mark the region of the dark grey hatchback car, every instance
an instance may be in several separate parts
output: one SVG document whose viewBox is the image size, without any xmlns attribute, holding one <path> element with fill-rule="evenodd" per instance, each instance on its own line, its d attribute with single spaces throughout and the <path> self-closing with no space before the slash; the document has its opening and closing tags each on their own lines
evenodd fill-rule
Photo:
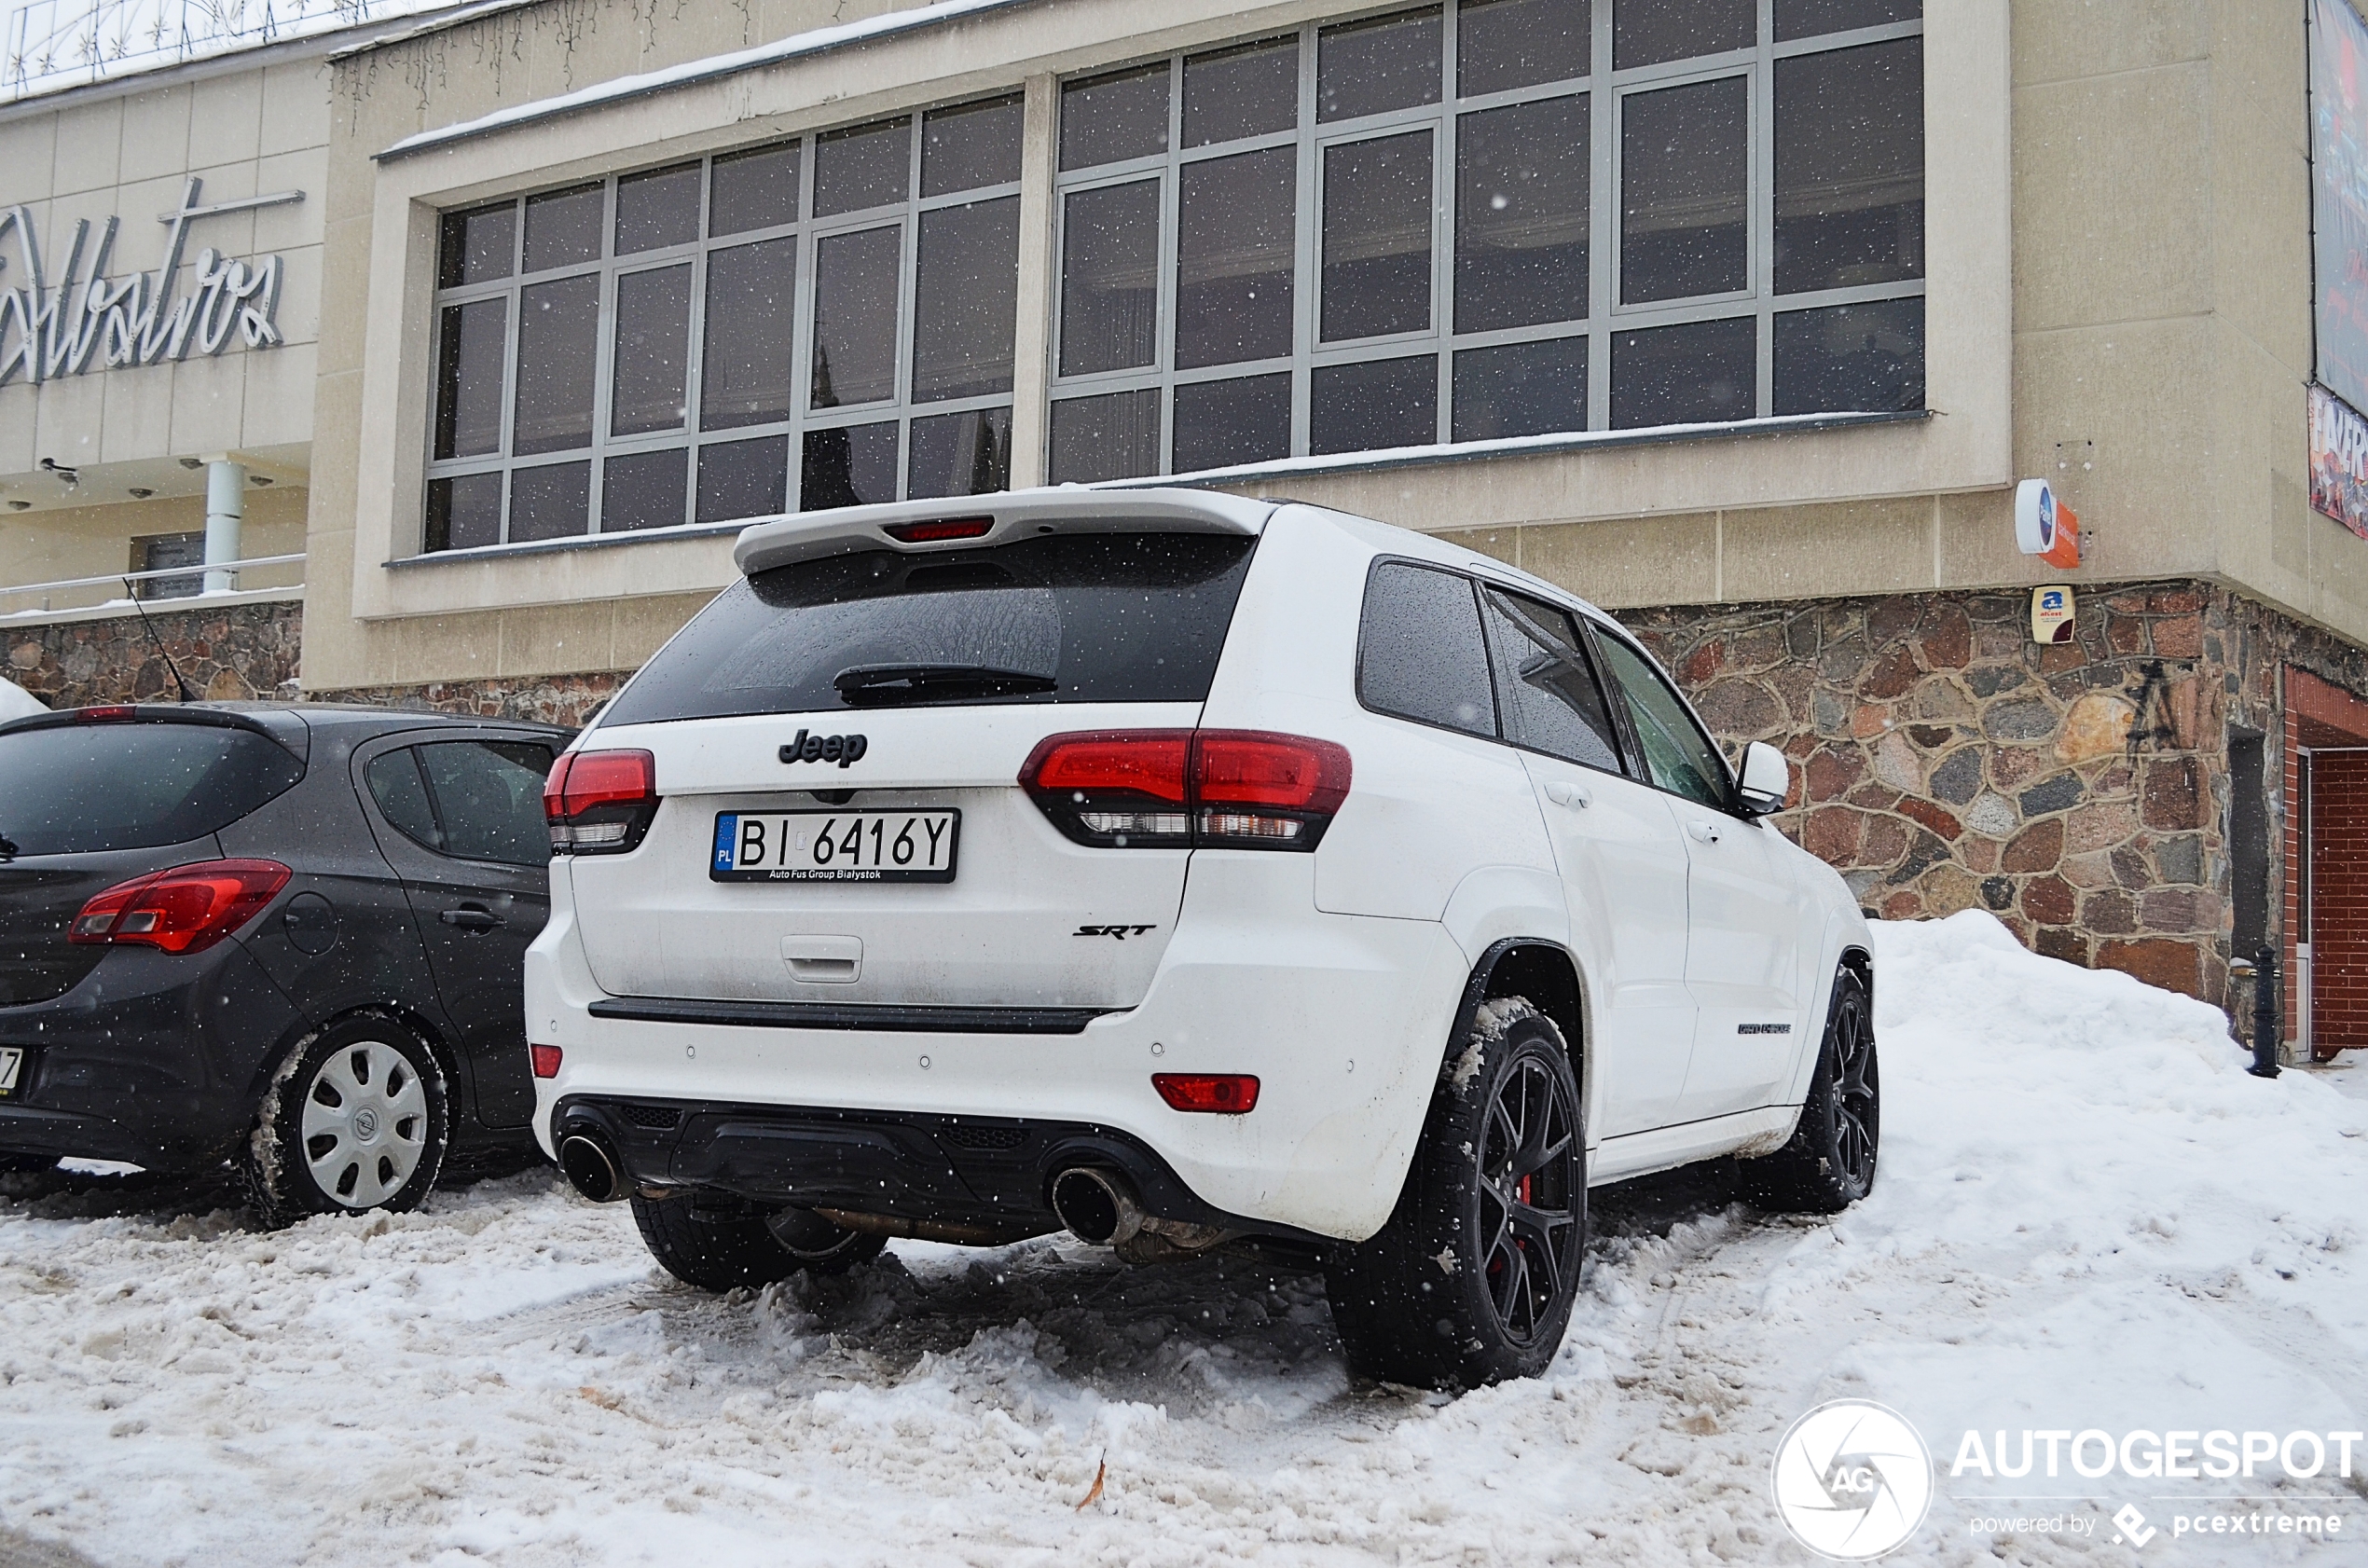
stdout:
<svg viewBox="0 0 2368 1568">
<path fill-rule="evenodd" d="M 19 1168 L 82 1157 L 181 1173 L 233 1164 L 267 1221 L 282 1224 L 310 1213 L 414 1206 L 432 1186 L 448 1152 L 526 1142 L 534 1096 L 520 999 L 523 955 L 549 914 L 543 783 L 567 732 L 536 725 L 323 704 L 90 707 L 0 724 L 0 1162 Z"/>
</svg>

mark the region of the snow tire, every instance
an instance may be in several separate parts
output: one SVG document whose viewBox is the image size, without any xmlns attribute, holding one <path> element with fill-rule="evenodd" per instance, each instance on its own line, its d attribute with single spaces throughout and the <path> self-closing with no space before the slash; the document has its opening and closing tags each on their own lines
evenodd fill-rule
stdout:
<svg viewBox="0 0 2368 1568">
<path fill-rule="evenodd" d="M 1879 1080 L 1870 1003 L 1865 982 L 1847 966 L 1837 973 L 1817 1066 L 1793 1137 L 1775 1155 L 1739 1162 L 1743 1196 L 1765 1210 L 1818 1214 L 1837 1214 L 1870 1193 L 1876 1176 L 1879 1144 Z"/>
<path fill-rule="evenodd" d="M 776 1214 L 718 1194 L 681 1193 L 655 1199 L 635 1194 L 629 1202 L 644 1244 L 662 1267 L 682 1282 L 713 1292 L 770 1285 L 802 1272 L 835 1275 L 879 1256 L 886 1238 L 845 1231 L 800 1209 Z"/>
<path fill-rule="evenodd" d="M 434 1052 L 413 1029 L 390 1013 L 373 1011 L 349 1016 L 309 1037 L 289 1052 L 262 1095 L 255 1129 L 240 1151 L 239 1172 L 249 1203 L 267 1228 L 281 1228 L 314 1215 L 384 1210 L 402 1212 L 417 1208 L 434 1185 L 449 1144 L 449 1114 L 446 1076 Z"/>
<path fill-rule="evenodd" d="M 1466 1388 L 1542 1372 L 1559 1350 L 1579 1283 L 1588 1226 L 1583 1111 L 1569 1049 L 1557 1025 L 1521 997 L 1485 1002 L 1448 1059 L 1398 1204 L 1380 1233 L 1332 1257 L 1326 1274 L 1333 1315 L 1352 1369 L 1376 1380 L 1442 1388 Z"/>
</svg>

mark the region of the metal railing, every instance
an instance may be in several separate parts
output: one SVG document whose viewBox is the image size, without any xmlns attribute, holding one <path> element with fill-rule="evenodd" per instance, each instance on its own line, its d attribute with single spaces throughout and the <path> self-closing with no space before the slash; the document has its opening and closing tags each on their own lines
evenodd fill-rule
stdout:
<svg viewBox="0 0 2368 1568">
<path fill-rule="evenodd" d="M 232 593 L 240 592 L 239 574 L 245 571 L 304 563 L 308 555 L 300 552 L 223 562 L 100 575 L 13 585 L 0 585 L 0 621 L 17 615 L 131 606 L 136 599 L 145 605 L 175 608 L 186 602 L 194 606 L 224 596 L 221 590 L 159 597 L 140 594 L 136 585 L 185 578 L 203 579 L 209 573 L 227 573 Z M 54 602 L 61 596 L 77 597 L 91 589 L 120 589 L 116 598 L 62 606 Z M 298 583 L 268 585 L 276 588 L 302 587 Z M 27 598 L 38 598 L 37 605 L 21 602 Z"/>
</svg>

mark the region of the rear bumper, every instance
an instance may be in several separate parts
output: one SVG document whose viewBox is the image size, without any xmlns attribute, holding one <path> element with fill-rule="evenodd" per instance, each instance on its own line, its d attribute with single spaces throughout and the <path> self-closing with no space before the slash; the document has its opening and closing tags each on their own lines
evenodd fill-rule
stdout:
<svg viewBox="0 0 2368 1568">
<path fill-rule="evenodd" d="M 783 1113 L 788 1120 L 723 1136 L 728 1119 L 688 1120 L 665 1152 L 665 1181 L 698 1180 L 759 1196 L 752 1184 L 788 1171 L 875 1161 L 890 1173 L 943 1165 L 959 1186 L 903 1176 L 915 1197 L 995 1209 L 965 1175 L 976 1162 L 949 1156 L 937 1128 L 978 1121 L 1052 1130 L 1029 1144 L 1031 1161 L 1049 1157 L 1059 1137 L 1091 1135 L 1137 1149 L 1204 1209 L 1284 1232 L 1359 1241 L 1379 1229 L 1395 1204 L 1422 1125 L 1469 963 L 1441 926 L 1428 922 L 1319 915 L 1307 886 L 1277 908 L 1270 862 L 1231 888 L 1223 857 L 1196 857 L 1186 913 L 1142 1003 L 1063 1034 L 862 1030 L 680 1022 L 594 1015 L 605 997 L 589 975 L 565 875 L 554 875 L 554 915 L 526 960 L 527 1017 L 531 1038 L 563 1048 L 559 1076 L 538 1082 L 537 1135 L 549 1153 L 562 1103 L 617 1100 L 717 1106 Z M 1157 1096 L 1152 1072 L 1255 1072 L 1262 1080 L 1258 1108 L 1244 1116 L 1177 1113 Z M 988 1191 L 1041 1205 L 1041 1175 L 987 1179 Z M 768 1156 L 774 1176 L 731 1162 L 804 1137 L 807 1153 Z M 656 1151 L 619 1142 L 637 1176 L 654 1178 Z M 865 1212 L 892 1212 L 875 1186 Z M 863 1160 L 840 1152 L 858 1130 Z"/>
<path fill-rule="evenodd" d="M 27 1055 L 16 1090 L 0 1100 L 0 1152 L 119 1161 L 158 1169 L 188 1169 L 219 1160 L 251 1126 L 261 1066 L 298 1022 L 293 1008 L 240 943 L 232 940 L 191 958 L 134 948 L 114 950 L 72 991 L 48 1001 L 0 1010 L 0 1046 L 23 1048 Z"/>
</svg>

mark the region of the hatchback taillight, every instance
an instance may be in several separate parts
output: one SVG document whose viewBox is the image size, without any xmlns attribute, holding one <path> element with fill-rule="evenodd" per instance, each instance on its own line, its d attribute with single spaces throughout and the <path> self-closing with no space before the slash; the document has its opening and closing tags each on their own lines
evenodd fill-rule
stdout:
<svg viewBox="0 0 2368 1568">
<path fill-rule="evenodd" d="M 93 897 L 81 908 L 69 928 L 69 942 L 85 944 L 149 945 L 175 955 L 201 952 L 229 936 L 267 906 L 291 878 L 291 869 L 276 861 L 254 859 L 227 859 L 186 865 L 117 885 Z"/>
<path fill-rule="evenodd" d="M 1045 738 L 1032 752 L 1018 780 L 1058 829 L 1077 843 L 1113 847 L 1246 847 L 1312 851 L 1349 791 L 1352 771 L 1350 753 L 1334 742 L 1265 732 L 1221 730 L 1151 730 L 1063 734 Z"/>
<path fill-rule="evenodd" d="M 580 854 L 623 853 L 639 846 L 658 807 L 654 754 L 641 749 L 562 753 L 547 777 L 543 797 L 554 852 Z"/>
</svg>

